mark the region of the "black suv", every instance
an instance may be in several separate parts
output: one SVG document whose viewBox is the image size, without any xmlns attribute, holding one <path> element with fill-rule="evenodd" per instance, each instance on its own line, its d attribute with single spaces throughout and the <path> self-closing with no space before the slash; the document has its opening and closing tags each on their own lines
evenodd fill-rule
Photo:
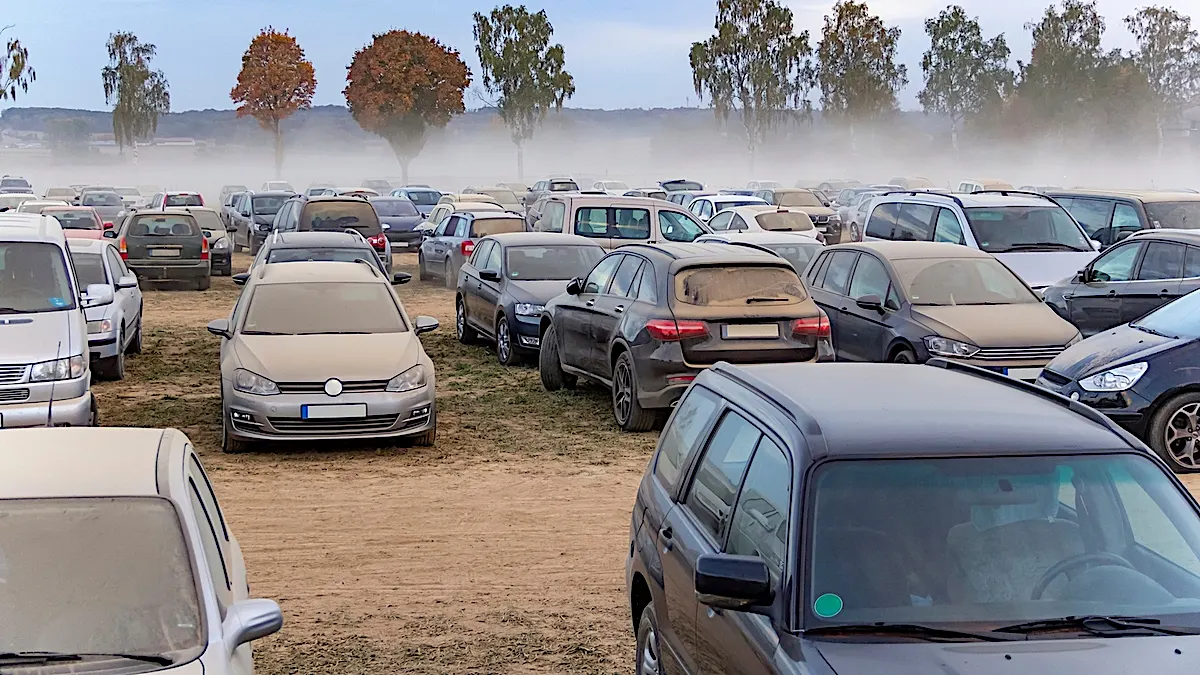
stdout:
<svg viewBox="0 0 1200 675">
<path fill-rule="evenodd" d="M 580 375 L 611 388 L 615 421 L 626 431 L 650 430 L 702 370 L 719 361 L 742 363 L 808 362 L 833 358 L 829 319 L 815 304 L 789 261 L 773 253 L 749 247 L 718 244 L 674 243 L 624 246 L 601 259 L 585 278 L 570 280 L 565 293 L 547 303 L 540 322 L 539 368 L 543 386 L 550 391 L 573 386 Z"/>
<path fill-rule="evenodd" d="M 1159 669 L 1200 645 L 1200 523 L 1197 503 L 1173 474 L 1135 438 L 1083 404 L 989 371 L 936 359 L 927 366 L 856 364 L 737 366 L 720 363 L 699 376 L 677 405 L 642 480 L 632 513 L 626 572 L 630 617 L 637 641 L 637 673 L 797 673 L 859 675 L 959 672 L 1122 673 Z"/>
</svg>

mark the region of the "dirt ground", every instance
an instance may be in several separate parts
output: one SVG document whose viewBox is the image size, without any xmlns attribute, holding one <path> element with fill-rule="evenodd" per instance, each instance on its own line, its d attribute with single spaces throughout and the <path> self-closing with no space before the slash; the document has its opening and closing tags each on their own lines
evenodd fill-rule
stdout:
<svg viewBox="0 0 1200 675">
<path fill-rule="evenodd" d="M 105 425 L 171 426 L 183 429 L 200 449 L 246 559 L 253 595 L 279 600 L 286 617 L 283 632 L 255 644 L 257 668 L 260 673 L 628 673 L 634 647 L 623 592 L 623 562 L 632 497 L 657 435 L 620 433 L 611 419 L 607 393 L 594 387 L 550 395 L 542 390 L 534 367 L 502 368 L 488 348 L 461 346 L 453 336 L 453 294 L 439 283 L 417 281 L 415 255 L 396 256 L 398 269 L 414 273 L 414 281 L 398 288 L 410 315 L 432 314 L 443 326 L 423 340 L 437 367 L 439 436 L 433 449 L 374 444 L 334 445 L 289 444 L 233 457 L 219 450 L 218 339 L 205 332 L 207 322 L 228 316 L 239 291 L 227 278 L 216 277 L 209 292 L 145 289 L 145 352 L 128 361 L 125 381 L 96 385 Z M 239 254 L 234 267 L 244 269 L 249 259 Z"/>
</svg>

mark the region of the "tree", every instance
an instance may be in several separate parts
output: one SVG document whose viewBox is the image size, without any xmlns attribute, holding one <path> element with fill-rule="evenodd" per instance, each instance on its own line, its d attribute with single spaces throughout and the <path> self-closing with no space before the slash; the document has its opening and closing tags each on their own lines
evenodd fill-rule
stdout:
<svg viewBox="0 0 1200 675">
<path fill-rule="evenodd" d="M 156 54 L 156 48 L 153 44 L 141 43 L 134 34 L 126 32 L 111 33 L 107 46 L 110 64 L 102 69 L 102 74 L 106 103 L 113 106 L 113 128 L 115 139 L 121 151 L 128 146 L 132 146 L 136 152 L 136 141 L 156 133 L 158 117 L 170 111 L 170 99 L 167 80 L 161 71 L 150 69 L 150 62 Z"/>
<path fill-rule="evenodd" d="M 489 15 L 474 13 L 474 35 L 481 68 L 482 83 L 487 92 L 496 97 L 495 103 L 517 149 L 518 180 L 524 180 L 523 147 L 542 123 L 551 107 L 561 109 L 563 103 L 575 93 L 574 79 L 564 68 L 565 60 L 562 44 L 549 44 L 554 30 L 544 10 L 531 14 L 524 5 L 517 7 L 505 5 L 493 9 Z"/>
<path fill-rule="evenodd" d="M 262 128 L 273 133 L 274 147 L 275 175 L 280 178 L 283 160 L 282 121 L 298 110 L 310 108 L 316 85 L 313 66 L 296 40 L 285 31 L 281 33 L 269 26 L 261 31 L 251 42 L 242 59 L 242 66 L 236 86 L 230 92 L 231 99 L 238 104 L 237 117 L 252 116 Z"/>
<path fill-rule="evenodd" d="M 978 20 L 968 17 L 962 6 L 952 5 L 924 23 L 932 44 L 923 56 L 921 65 L 925 78 L 925 86 L 918 97 L 927 113 L 940 113 L 950 117 L 952 146 L 958 150 L 958 133 L 966 119 L 980 114 L 987 110 L 998 110 L 1013 86 L 1014 75 L 1007 65 L 1010 53 L 1003 34 L 984 41 Z"/>
<path fill-rule="evenodd" d="M 374 36 L 371 44 L 357 51 L 348 69 L 347 84 L 344 92 L 351 114 L 361 127 L 386 139 L 401 165 L 403 181 L 407 184 L 410 163 L 423 149 L 428 128 L 444 128 L 453 117 L 465 111 L 463 92 L 471 83 L 470 72 L 458 52 L 423 34 L 398 29 Z"/>
<path fill-rule="evenodd" d="M 78 118 L 57 118 L 46 122 L 46 135 L 52 154 L 56 157 L 73 157 L 87 154 L 90 137 L 89 125 L 86 120 Z"/>
<path fill-rule="evenodd" d="M 737 108 L 745 128 L 752 172 L 756 148 L 766 141 L 765 135 L 777 122 L 799 109 L 803 115 L 811 115 L 811 103 L 806 99 L 814 78 L 808 32 L 794 33 L 792 11 L 774 0 L 718 0 L 714 35 L 707 40 L 692 44 L 690 56 L 695 92 L 702 98 L 708 94 L 718 121 L 725 123 L 733 109 Z"/>
<path fill-rule="evenodd" d="M 23 93 L 27 92 L 30 83 L 36 80 L 36 74 L 29 62 L 27 49 L 22 45 L 18 39 L 13 38 L 8 40 L 4 52 L 0 53 L 0 100 L 10 99 L 15 100 L 19 89 Z M 8 30 L 11 26 L 0 28 L 0 34 Z"/>
<path fill-rule="evenodd" d="M 833 6 L 833 15 L 825 17 L 821 40 L 817 49 L 817 76 L 820 87 L 823 113 L 829 117 L 850 122 L 852 137 L 855 120 L 876 118 L 897 108 L 896 93 L 907 84 L 907 68 L 896 63 L 896 52 L 900 31 L 898 27 L 887 27 L 878 16 L 870 14 L 866 3 L 853 0 L 840 0 Z"/>
<path fill-rule="evenodd" d="M 1143 9 L 1125 19 L 1125 24 L 1137 40 L 1138 48 L 1132 55 L 1133 62 L 1145 77 L 1155 99 L 1155 122 L 1157 130 L 1159 153 L 1162 149 L 1164 121 L 1177 115 L 1200 96 L 1200 42 L 1189 17 L 1181 14 L 1172 9 L 1152 6 Z"/>
<path fill-rule="evenodd" d="M 1026 24 L 1026 29 L 1032 31 L 1033 45 L 1029 63 L 1020 62 L 1020 79 L 1016 94 L 1025 100 L 1030 110 L 1043 123 L 1056 125 L 1060 136 L 1064 138 L 1067 123 L 1089 118 L 1086 112 L 1092 100 L 1097 76 L 1109 56 L 1101 50 L 1101 40 L 1105 27 L 1104 20 L 1098 15 L 1094 1 L 1064 0 L 1060 9 L 1054 6 L 1047 8 L 1041 22 Z"/>
</svg>

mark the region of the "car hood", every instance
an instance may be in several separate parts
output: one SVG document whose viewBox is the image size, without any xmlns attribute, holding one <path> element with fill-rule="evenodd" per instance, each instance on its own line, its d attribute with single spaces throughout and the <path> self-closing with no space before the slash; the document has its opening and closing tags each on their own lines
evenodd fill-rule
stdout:
<svg viewBox="0 0 1200 675">
<path fill-rule="evenodd" d="M 56 359 L 56 354 L 61 358 L 84 353 L 83 345 L 76 343 L 85 332 L 82 314 L 76 310 L 57 311 L 23 314 L 0 314 L 0 344 L 3 348 L 0 364 L 27 364 Z"/>
<path fill-rule="evenodd" d="M 124 205 L 120 206 L 94 206 L 95 211 L 104 219 L 110 221 L 124 211 Z"/>
<path fill-rule="evenodd" d="M 417 224 L 421 223 L 424 219 L 419 215 L 413 216 L 394 216 L 380 217 L 380 222 L 389 225 L 391 231 L 412 231 Z"/>
<path fill-rule="evenodd" d="M 1070 278 L 1087 265 L 1099 254 L 1095 252 L 1071 252 L 1046 251 L 1042 252 L 1015 252 L 994 254 L 994 256 L 1006 265 L 1030 286 L 1036 288 L 1046 287 L 1062 280 Z"/>
<path fill-rule="evenodd" d="M 1061 318 L 1042 302 L 1001 305 L 912 306 L 913 317 L 943 337 L 965 341 L 984 349 L 1066 345 L 1078 332 L 1076 328 Z"/>
<path fill-rule="evenodd" d="M 254 223 L 262 225 L 269 225 L 273 224 L 275 216 L 274 214 L 266 215 L 257 214 L 253 216 Z"/>
<path fill-rule="evenodd" d="M 1150 663 L 1155 675 L 1174 675 L 1194 672 L 1195 664 L 1185 658 L 1179 658 L 1177 653 L 1200 647 L 1200 637 L 1155 636 L 1100 639 L 1061 639 L 1020 642 L 929 644 L 896 643 L 876 644 L 853 642 L 817 642 L 816 649 L 837 675 L 873 675 L 884 672 L 894 675 L 1012 675 L 1017 671 L 1025 673 L 1051 673 L 1086 672 L 1090 675 L 1114 675 L 1145 671 Z"/>
<path fill-rule="evenodd" d="M 1070 347 L 1054 359 L 1047 365 L 1047 369 L 1076 381 L 1091 374 L 1129 363 L 1140 361 L 1162 352 L 1187 343 L 1192 340 L 1164 337 L 1145 332 L 1126 325 L 1118 327 L 1092 336 Z"/>
<path fill-rule="evenodd" d="M 545 304 L 553 298 L 564 293 L 568 281 L 530 281 L 508 280 L 508 292 L 516 303 Z"/>
<path fill-rule="evenodd" d="M 388 380 L 419 363 L 422 351 L 421 344 L 412 331 L 403 333 L 356 335 L 306 335 L 282 336 L 239 335 L 236 344 L 236 354 L 242 367 L 277 382 L 318 382 L 334 378 L 350 381 L 367 380 Z"/>
</svg>

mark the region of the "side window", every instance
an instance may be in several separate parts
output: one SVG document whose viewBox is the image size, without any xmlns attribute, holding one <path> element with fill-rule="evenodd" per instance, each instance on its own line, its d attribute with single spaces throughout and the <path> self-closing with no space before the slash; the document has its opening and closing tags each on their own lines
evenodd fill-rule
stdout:
<svg viewBox="0 0 1200 675">
<path fill-rule="evenodd" d="M 955 213 L 951 209 L 942 208 L 939 212 L 934 232 L 934 241 L 961 245 L 965 244 L 965 240 L 963 236 L 961 225 Z"/>
<path fill-rule="evenodd" d="M 1076 197 L 1060 201 L 1065 209 L 1074 217 L 1090 236 L 1095 236 L 1108 229 L 1113 216 L 1114 202 L 1107 200 L 1080 198 Z"/>
<path fill-rule="evenodd" d="M 433 236 L 438 237 L 446 236 L 446 231 L 454 226 L 455 218 L 447 218 L 440 223 L 435 230 Z"/>
<path fill-rule="evenodd" d="M 478 269 L 483 269 L 483 265 L 487 258 L 487 252 L 491 247 L 495 245 L 493 241 L 484 241 L 474 249 L 467 263 Z"/>
<path fill-rule="evenodd" d="M 554 201 L 549 201 L 544 205 L 544 209 L 540 218 L 538 227 L 539 231 L 552 232 L 562 232 L 563 230 L 565 211 L 565 206 L 562 202 Z"/>
<path fill-rule="evenodd" d="M 825 269 L 832 254 L 821 254 L 817 259 L 808 269 L 807 279 L 809 287 L 821 287 L 820 281 L 823 277 Z"/>
<path fill-rule="evenodd" d="M 657 210 L 659 229 L 664 239 L 676 242 L 691 242 L 706 232 L 695 219 L 680 212 L 664 210 Z"/>
<path fill-rule="evenodd" d="M 863 254 L 854 270 L 853 277 L 850 287 L 849 296 L 855 299 L 868 295 L 875 295 L 882 301 L 886 298 L 890 284 L 890 280 L 887 270 L 878 259 L 871 255 Z"/>
<path fill-rule="evenodd" d="M 1103 282 L 1128 281 L 1132 278 L 1134 265 L 1141 247 L 1141 242 L 1115 247 L 1098 258 L 1093 264 L 1092 269 L 1094 281 Z"/>
<path fill-rule="evenodd" d="M 635 255 L 625 255 L 621 264 L 613 278 L 609 294 L 619 296 L 628 296 L 630 291 L 633 287 L 633 283 L 642 265 L 643 260 Z"/>
<path fill-rule="evenodd" d="M 734 216 L 732 212 L 724 212 L 714 216 L 708 223 L 709 227 L 715 231 L 722 231 L 730 229 L 730 224 Z"/>
<path fill-rule="evenodd" d="M 792 472 L 785 454 L 771 439 L 763 437 L 753 457 L 735 507 L 725 550 L 728 554 L 760 557 L 767 562 L 776 582 L 783 575 L 787 557 Z"/>
<path fill-rule="evenodd" d="M 1184 272 L 1184 277 L 1191 278 L 1200 277 L 1200 248 L 1188 246 L 1186 254 Z"/>
<path fill-rule="evenodd" d="M 701 205 L 701 210 L 700 215 L 704 218 L 710 218 L 714 213 L 714 207 L 712 202 L 708 200 L 704 200 Z"/>
<path fill-rule="evenodd" d="M 701 215 L 701 209 L 703 204 L 702 200 L 695 200 L 687 207 L 689 211 L 696 215 Z"/>
<path fill-rule="evenodd" d="M 108 269 L 112 276 L 108 281 L 115 284 L 118 278 L 126 274 L 123 269 L 119 255 L 110 247 L 105 247 L 105 257 L 107 261 Z"/>
<path fill-rule="evenodd" d="M 1130 205 L 1123 203 L 1118 203 L 1115 208 L 1111 226 L 1115 236 L 1117 232 L 1132 232 L 1142 229 L 1141 221 L 1136 210 Z"/>
<path fill-rule="evenodd" d="M 657 297 L 657 285 L 656 276 L 652 265 L 648 263 L 643 265 L 642 272 L 638 288 L 637 300 L 656 305 L 658 300 Z"/>
<path fill-rule="evenodd" d="M 901 205 L 893 202 L 877 205 L 872 212 L 868 221 L 865 232 L 866 236 L 881 239 L 892 239 L 894 230 L 896 229 Z"/>
<path fill-rule="evenodd" d="M 201 544 L 221 611 L 223 617 L 225 610 L 232 602 L 231 584 L 228 573 L 212 519 L 207 512 L 194 481 L 189 478 L 189 500 L 195 516 L 200 534 Z"/>
<path fill-rule="evenodd" d="M 497 243 L 493 243 L 488 252 L 487 258 L 484 261 L 484 269 L 497 272 L 500 272 L 502 267 L 502 247 Z"/>
<path fill-rule="evenodd" d="M 858 253 L 854 251 L 839 251 L 833 253 L 826 273 L 822 283 L 822 288 L 840 295 L 846 295 L 851 273 Z"/>
<path fill-rule="evenodd" d="M 604 259 L 598 263 L 588 276 L 584 284 L 583 293 L 600 293 L 606 290 L 618 266 L 625 256 L 621 255 L 612 255 Z"/>
<path fill-rule="evenodd" d="M 670 423 L 662 433 L 654 468 L 654 473 L 669 491 L 674 489 L 687 459 L 701 432 L 708 427 L 709 423 L 719 404 L 718 398 L 706 389 L 697 386 L 692 388 L 678 404 Z"/>
<path fill-rule="evenodd" d="M 928 205 L 907 203 L 902 205 L 896 229 L 893 233 L 893 239 L 905 241 L 928 241 L 932 239 L 933 222 L 938 208 Z"/>
<path fill-rule="evenodd" d="M 749 229 L 748 226 L 744 220 L 740 215 L 734 215 L 730 224 L 729 229 L 735 231 L 744 231 Z"/>
<path fill-rule="evenodd" d="M 1174 279 L 1182 277 L 1185 251 L 1184 245 L 1165 242 L 1149 242 L 1146 246 L 1146 252 L 1141 263 L 1137 276 L 1137 280 L 1151 280 Z"/>
<path fill-rule="evenodd" d="M 470 235 L 471 219 L 460 216 L 457 218 L 457 222 L 453 236 L 456 238 L 464 239 L 469 238 Z"/>
<path fill-rule="evenodd" d="M 203 502 L 210 513 L 214 513 L 219 521 L 221 537 L 225 542 L 229 542 L 229 533 L 210 480 L 195 454 L 189 454 L 191 461 L 188 469 L 189 475 L 197 484 Z"/>
<path fill-rule="evenodd" d="M 1134 541 L 1138 544 L 1194 574 L 1200 574 L 1200 561 L 1196 553 L 1180 533 L 1180 528 L 1171 519 L 1151 494 L 1143 487 L 1144 483 L 1137 481 L 1122 469 L 1114 468 L 1109 471 L 1125 512 L 1136 513 L 1137 517 L 1128 517 Z"/>
<path fill-rule="evenodd" d="M 753 451 L 762 435 L 758 428 L 737 413 L 729 412 L 722 419 L 709 441 L 686 496 L 684 503 L 714 539 L 719 541 L 729 519 L 744 473 Z"/>
</svg>

